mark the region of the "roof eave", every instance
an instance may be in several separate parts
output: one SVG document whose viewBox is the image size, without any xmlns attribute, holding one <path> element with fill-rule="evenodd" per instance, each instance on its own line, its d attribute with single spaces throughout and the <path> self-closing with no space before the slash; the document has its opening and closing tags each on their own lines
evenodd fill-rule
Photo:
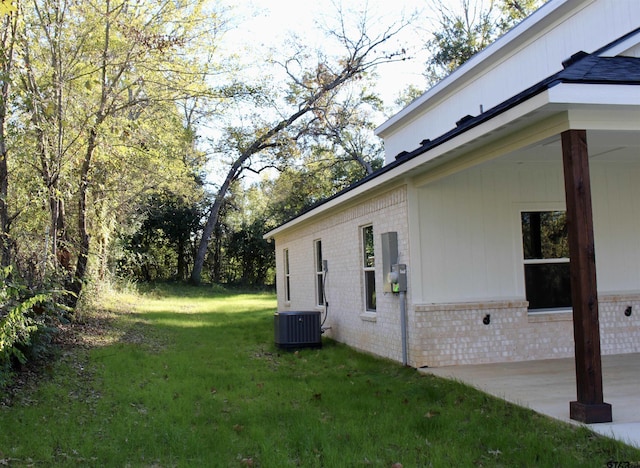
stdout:
<svg viewBox="0 0 640 468">
<path fill-rule="evenodd" d="M 437 101 L 439 95 L 448 93 L 459 84 L 475 77 L 479 68 L 489 68 L 502 58 L 504 54 L 512 50 L 519 44 L 528 40 L 546 27 L 548 22 L 555 18 L 559 14 L 563 14 L 567 11 L 573 9 L 575 5 L 580 5 L 580 1 L 570 0 L 550 0 L 497 40 L 478 53 L 403 109 L 383 123 L 374 130 L 375 134 L 382 138 L 398 125 L 403 125 L 412 120 L 424 112 L 425 105 L 430 102 Z"/>
<path fill-rule="evenodd" d="M 385 166 L 375 173 L 316 205 L 292 219 L 263 235 L 265 239 L 272 238 L 300 224 L 327 213 L 338 206 L 381 186 L 409 176 L 434 160 L 453 154 L 459 149 L 479 140 L 481 136 L 493 133 L 505 128 L 514 121 L 526 122 L 527 118 L 534 119 L 546 114 L 565 112 L 578 105 L 640 107 L 640 95 L 637 91 L 637 87 L 640 83 L 628 84 L 564 83 L 554 81 L 542 89 L 529 95 L 512 106 L 493 113 L 486 119 L 477 118 L 462 128 L 455 129 L 436 140 L 428 143 L 429 147 L 420 147 L 396 161 Z"/>
</svg>

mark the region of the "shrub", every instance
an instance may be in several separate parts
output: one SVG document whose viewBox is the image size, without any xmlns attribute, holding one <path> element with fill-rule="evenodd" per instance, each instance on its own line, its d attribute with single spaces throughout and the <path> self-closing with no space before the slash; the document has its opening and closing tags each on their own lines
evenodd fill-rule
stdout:
<svg viewBox="0 0 640 468">
<path fill-rule="evenodd" d="M 65 308 L 57 303 L 55 291 L 33 291 L 12 276 L 12 271 L 11 267 L 0 268 L 0 388 L 8 383 L 11 374 L 17 364 L 23 365 L 29 360 L 43 355 L 48 351 L 52 336 L 56 329 L 54 325 L 65 313 Z"/>
</svg>

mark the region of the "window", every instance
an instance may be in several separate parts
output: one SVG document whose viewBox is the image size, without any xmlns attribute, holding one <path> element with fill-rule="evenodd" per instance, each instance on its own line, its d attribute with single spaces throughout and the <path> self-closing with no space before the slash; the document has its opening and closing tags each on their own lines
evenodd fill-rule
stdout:
<svg viewBox="0 0 640 468">
<path fill-rule="evenodd" d="M 372 312 L 376 311 L 375 271 L 374 239 L 373 228 L 372 226 L 366 226 L 362 228 L 363 266 L 365 293 L 365 303 L 366 311 Z"/>
<path fill-rule="evenodd" d="M 316 291 L 316 304 L 319 306 L 324 306 L 324 281 L 323 266 L 322 245 L 321 240 L 316 240 L 314 243 L 315 257 Z"/>
<path fill-rule="evenodd" d="M 284 294 L 286 302 L 290 302 L 291 297 L 290 292 L 290 278 L 289 255 L 289 250 L 284 248 L 284 281 L 285 279 L 284 288 Z"/>
<path fill-rule="evenodd" d="M 529 302 L 529 310 L 567 308 L 571 308 L 571 299 L 568 238 L 566 220 L 566 213 L 562 211 L 535 211 L 521 213 L 522 236 L 523 244 L 526 297 Z"/>
</svg>

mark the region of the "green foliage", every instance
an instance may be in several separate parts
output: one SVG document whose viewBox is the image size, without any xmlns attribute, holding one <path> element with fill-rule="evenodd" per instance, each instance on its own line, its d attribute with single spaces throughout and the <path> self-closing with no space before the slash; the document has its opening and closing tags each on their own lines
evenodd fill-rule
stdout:
<svg viewBox="0 0 640 468">
<path fill-rule="evenodd" d="M 548 0 L 501 0 L 498 5 L 501 13 L 498 26 L 500 31 L 505 32 L 517 24 L 528 16 Z"/>
<path fill-rule="evenodd" d="M 268 213 L 273 226 L 281 224 L 306 210 L 323 198 L 332 194 L 335 189 L 326 173 L 329 168 L 318 169 L 312 163 L 298 168 L 290 168 L 282 172 L 277 179 L 262 181 L 261 186 L 263 191 L 269 200 Z"/>
<path fill-rule="evenodd" d="M 194 256 L 201 258 L 200 248 L 194 254 L 194 242 L 210 237 L 201 233 L 217 225 L 223 239 L 215 239 L 212 251 L 229 257 L 211 262 L 231 266 L 230 281 L 258 282 L 269 276 L 273 261 L 257 266 L 256 260 L 269 257 L 258 227 L 273 224 L 264 214 L 239 221 L 218 220 L 200 227 L 205 185 L 210 183 L 221 196 L 212 196 L 214 219 L 227 201 L 226 190 L 250 171 L 310 164 L 310 174 L 329 179 L 318 193 L 309 196 L 317 201 L 380 167 L 381 142 L 372 135 L 372 113 L 380 110 L 380 99 L 370 92 L 370 77 L 376 65 L 405 58 L 389 42 L 405 24 L 385 25 L 374 34 L 367 33 L 364 20 L 346 15 L 337 26 L 353 23 L 360 40 L 352 41 L 342 27 L 329 28 L 328 38 L 346 48 L 337 56 L 316 52 L 300 41 L 259 62 L 270 67 L 248 77 L 238 74 L 235 52 L 221 46 L 222 35 L 232 17 L 221 3 L 202 0 L 143 0 L 135 2 L 33 0 L 24 4 L 2 27 L 4 38 L 0 73 L 11 82 L 0 104 L 0 146 L 8 149 L 0 163 L 0 247 L 3 264 L 13 264 L 20 276 L 39 286 L 53 273 L 77 293 L 93 278 L 101 280 L 116 272 L 147 280 L 185 278 Z M 230 166 L 227 179 L 221 184 L 204 176 L 211 163 L 217 168 Z M 160 199 L 168 192 L 177 200 Z M 280 75 L 273 65 L 280 61 Z"/>
<path fill-rule="evenodd" d="M 383 161 L 382 141 L 374 135 L 374 117 L 382 108 L 381 99 L 370 91 L 371 76 L 365 74 L 362 78 L 343 87 L 342 91 L 331 98 L 331 105 L 318 112 L 304 137 L 300 137 L 296 142 L 296 158 L 280 169 L 276 177 L 259 180 L 259 186 L 266 201 L 261 219 L 265 226 L 272 228 L 290 219 L 320 201 L 334 195 L 382 167 Z"/>
<path fill-rule="evenodd" d="M 274 271 L 275 265 L 274 246 L 262 238 L 265 231 L 265 224 L 263 220 L 257 219 L 249 224 L 244 224 L 226 239 L 225 254 L 228 273 L 227 281 L 247 286 L 261 286 L 274 283 Z"/>
<path fill-rule="evenodd" d="M 9 366 L 12 358 L 16 358 L 22 365 L 27 361 L 19 346 L 25 346 L 30 344 L 30 337 L 38 328 L 33 318 L 26 314 L 36 305 L 43 301 L 45 297 L 37 295 L 29 298 L 22 298 L 23 288 L 9 280 L 10 268 L 4 268 L 0 273 L 3 284 L 0 290 L 0 298 L 3 316 L 0 325 L 0 367 L 6 370 Z"/>
<path fill-rule="evenodd" d="M 196 124 L 203 115 L 213 116 L 212 106 L 227 97 L 215 93 L 209 79 L 214 73 L 220 77 L 220 65 L 212 59 L 224 21 L 219 5 L 204 0 L 124 2 L 60 2 L 56 0 L 37 0 L 23 4 L 13 24 L 3 23 L 3 39 L 14 34 L 17 40 L 1 52 L 13 51 L 12 82 L 0 104 L 0 142 L 7 151 L 0 160 L 7 165 L 6 175 L 0 163 L 0 234 L 3 264 L 13 264 L 17 274 L 39 287 L 52 273 L 73 286 L 86 284 L 90 275 L 103 279 L 115 264 L 117 236 L 137 229 L 139 207 L 151 192 L 169 191 L 184 197 L 197 199 L 202 186 L 205 155 L 197 145 Z M 59 254 L 69 254 L 63 266 Z M 6 258 L 7 247 L 11 249 L 11 258 Z"/>
<path fill-rule="evenodd" d="M 8 381 L 12 367 L 16 364 L 25 364 L 29 358 L 36 358 L 47 352 L 47 345 L 55 329 L 52 325 L 52 319 L 59 319 L 64 308 L 55 302 L 55 298 L 53 292 L 34 292 L 12 277 L 12 267 L 0 268 L 0 279 L 3 283 L 0 287 L 0 387 Z"/>
<path fill-rule="evenodd" d="M 139 226 L 132 232 L 121 236 L 119 243 L 121 249 L 117 256 L 116 271 L 118 277 L 147 282 L 186 279 L 189 268 L 193 263 L 194 241 L 197 237 L 205 202 L 191 199 L 169 191 L 155 192 L 148 197 L 145 203 L 140 205 L 138 214 Z M 231 190 L 223 207 L 216 232 L 210 249 L 207 281 L 226 284 L 247 285 L 260 287 L 273 284 L 275 261 L 273 257 L 273 245 L 262 238 L 269 224 L 265 219 L 267 199 L 254 187 L 244 188 L 237 182 Z"/>
<path fill-rule="evenodd" d="M 150 281 L 174 279 L 181 280 L 186 279 L 188 266 L 192 260 L 192 241 L 198 231 L 201 215 L 202 200 L 192 200 L 169 190 L 149 194 L 145 203 L 139 206 L 137 216 L 141 220 L 139 228 L 132 233 L 121 237 L 122 250 L 117 259 L 117 276 L 144 281 Z"/>
<path fill-rule="evenodd" d="M 256 184 L 244 187 L 237 181 L 232 186 L 222 207 L 214 238 L 209 248 L 208 281 L 227 285 L 261 287 L 274 285 L 275 259 L 273 255 L 273 245 L 268 243 L 263 237 L 264 233 L 272 227 L 268 212 L 269 199 Z"/>
<path fill-rule="evenodd" d="M 372 25 L 365 10 L 356 15 L 338 18 L 334 27 L 327 29 L 327 42 L 324 46 L 328 51 L 330 40 L 339 52 L 331 56 L 325 52 L 309 50 L 306 44 L 296 41 L 290 54 L 280 61 L 283 80 L 275 79 L 268 75 L 258 74 L 261 85 L 254 88 L 267 91 L 251 97 L 254 104 L 263 102 L 264 106 L 236 106 L 238 113 L 227 118 L 228 126 L 218 150 L 223 153 L 229 168 L 224 179 L 219 187 L 201 236 L 191 276 L 191 282 L 197 284 L 201 282 L 202 271 L 209 242 L 218 223 L 221 206 L 231 184 L 239 179 L 248 170 L 258 172 L 271 167 L 281 169 L 292 164 L 299 142 L 311 135 L 318 135 L 318 128 L 332 121 L 342 125 L 343 107 L 340 101 L 348 90 L 349 86 L 361 80 L 378 65 L 406 59 L 406 50 L 399 46 L 391 44 L 395 38 L 407 25 L 403 20 L 381 28 L 374 33 L 369 29 Z M 335 141 L 357 141 L 355 152 L 345 151 L 352 160 L 354 155 L 361 156 L 362 145 L 355 132 L 339 132 Z M 377 100 L 369 94 L 365 101 L 370 104 Z M 351 99 L 348 108 L 358 104 L 358 98 Z M 337 119 L 331 114 L 337 110 L 339 115 Z M 274 64 L 273 59 L 266 63 Z"/>
<path fill-rule="evenodd" d="M 421 88 L 414 85 L 409 85 L 408 87 L 398 93 L 398 95 L 394 103 L 397 107 L 402 108 L 408 105 L 423 94 L 425 90 Z"/>
<path fill-rule="evenodd" d="M 568 231 L 565 211 L 550 211 L 546 212 L 521 212 L 524 254 L 524 259 L 536 259 L 569 258 Z"/>
<path fill-rule="evenodd" d="M 466 62 L 474 55 L 484 49 L 496 39 L 531 13 L 542 4 L 544 0 L 504 0 L 484 2 L 483 0 L 458 0 L 457 8 L 450 3 L 441 0 L 436 7 L 438 17 L 435 21 L 435 30 L 432 37 L 426 44 L 426 48 L 433 53 L 428 62 L 425 74 L 430 84 L 435 84 Z"/>
</svg>

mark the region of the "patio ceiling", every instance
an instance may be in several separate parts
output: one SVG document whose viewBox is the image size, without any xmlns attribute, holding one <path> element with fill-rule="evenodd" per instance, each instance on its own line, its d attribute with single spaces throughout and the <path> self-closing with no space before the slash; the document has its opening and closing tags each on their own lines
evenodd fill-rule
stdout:
<svg viewBox="0 0 640 468">
<path fill-rule="evenodd" d="M 592 163 L 599 162 L 640 162 L 640 131 L 618 130 L 588 130 L 587 135 L 589 150 L 589 158 Z M 498 161 L 519 162 L 526 162 L 539 161 L 543 162 L 552 161 L 562 163 L 562 153 L 560 135 L 556 135 L 527 146 L 498 159 Z"/>
</svg>

